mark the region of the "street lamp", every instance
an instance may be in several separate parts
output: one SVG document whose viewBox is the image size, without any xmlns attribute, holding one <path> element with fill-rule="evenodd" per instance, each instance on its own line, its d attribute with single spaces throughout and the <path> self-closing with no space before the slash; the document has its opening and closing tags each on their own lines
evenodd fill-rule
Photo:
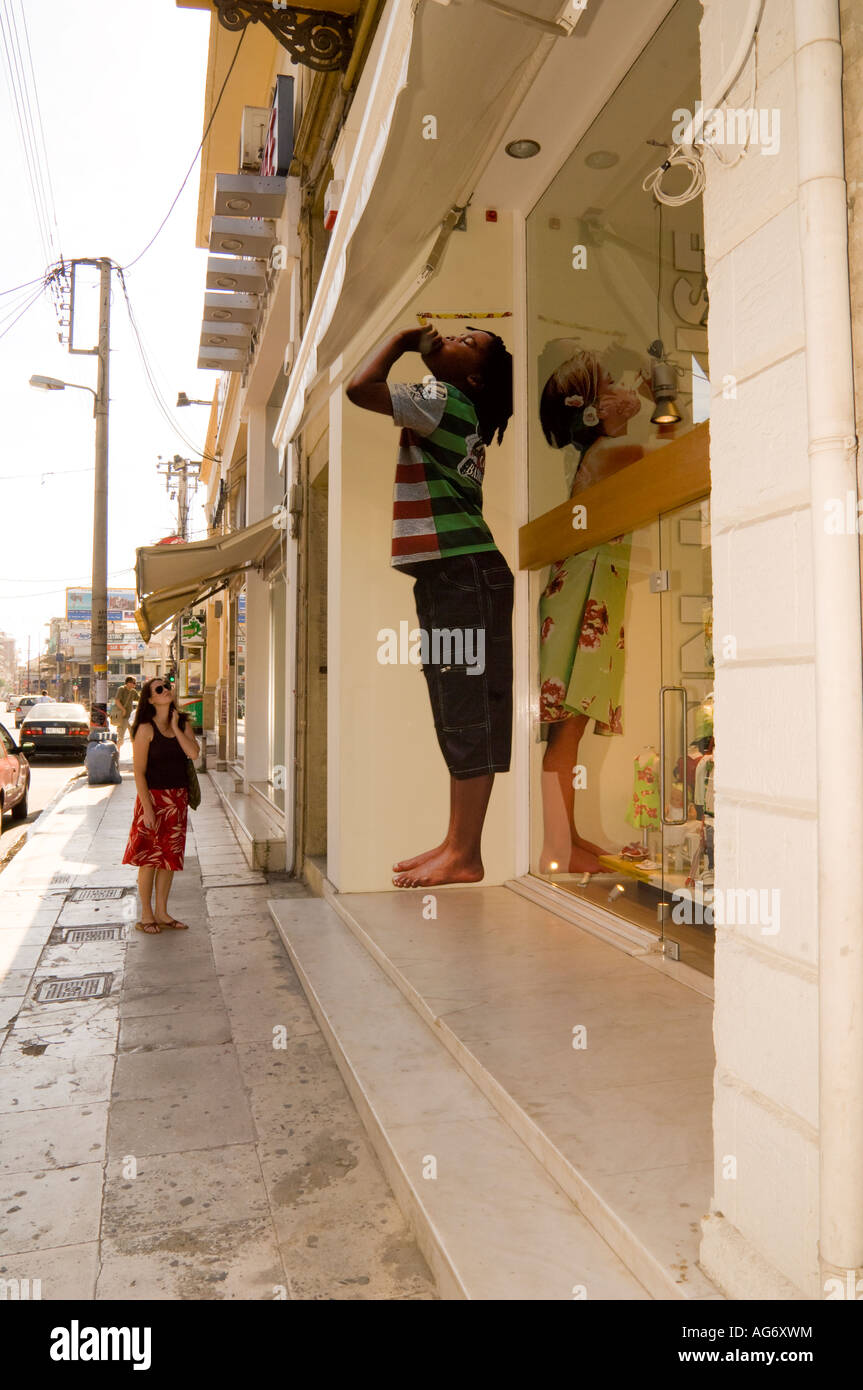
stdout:
<svg viewBox="0 0 863 1390">
<path fill-rule="evenodd" d="M 177 403 L 177 407 L 181 407 L 193 405 L 212 406 L 212 401 L 193 399 L 188 398 L 187 394 L 181 391 L 178 395 Z"/>
<path fill-rule="evenodd" d="M 31 375 L 29 382 L 30 386 L 38 389 L 50 391 L 62 390 L 67 387 L 89 391 L 94 396 L 94 416 L 97 397 L 96 391 L 92 388 L 83 384 L 67 382 L 56 378 L 40 375 Z"/>
</svg>

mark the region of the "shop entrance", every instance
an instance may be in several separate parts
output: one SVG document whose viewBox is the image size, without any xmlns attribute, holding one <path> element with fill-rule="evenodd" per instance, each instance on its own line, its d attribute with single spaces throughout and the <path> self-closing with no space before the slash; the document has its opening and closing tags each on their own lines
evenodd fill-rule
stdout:
<svg viewBox="0 0 863 1390">
<path fill-rule="evenodd" d="M 658 937 L 668 955 L 707 973 L 712 972 L 713 778 L 713 676 L 709 496 L 707 306 L 701 199 L 673 183 L 674 169 L 658 200 L 649 179 L 676 112 L 692 110 L 699 91 L 699 0 L 679 0 L 527 218 L 529 409 L 528 453 L 529 521 L 520 534 L 520 566 L 532 571 L 530 593 L 532 628 L 531 874 L 588 903 Z"/>
<path fill-rule="evenodd" d="M 585 506 L 599 516 L 594 528 L 565 560 L 540 568 L 539 559 L 573 540 L 564 533 L 571 506 L 554 510 L 522 529 L 522 565 L 536 569 L 544 582 L 537 606 L 540 697 L 532 761 L 531 874 L 658 936 L 668 955 L 707 973 L 712 973 L 713 921 L 714 777 L 712 594 L 709 497 L 680 498 L 704 488 L 707 475 L 707 430 L 703 427 L 665 453 L 665 484 L 653 494 L 660 511 L 648 520 L 639 513 L 654 502 L 638 499 L 638 483 L 650 459 L 581 494 Z M 628 527 L 624 536 L 606 539 L 601 518 L 604 511 Z M 570 620 L 579 624 L 575 635 L 558 632 Z M 607 688 L 614 691 L 610 704 L 598 705 Z M 548 643 L 553 648 L 550 662 L 541 649 Z M 613 685 L 615 664 L 622 666 Z"/>
</svg>

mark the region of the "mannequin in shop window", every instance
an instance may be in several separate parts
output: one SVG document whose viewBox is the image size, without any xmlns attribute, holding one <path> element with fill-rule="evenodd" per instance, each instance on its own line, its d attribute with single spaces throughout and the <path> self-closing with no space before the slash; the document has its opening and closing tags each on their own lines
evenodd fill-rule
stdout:
<svg viewBox="0 0 863 1390">
<path fill-rule="evenodd" d="M 591 719 L 597 734 L 611 736 L 623 733 L 621 695 L 625 658 L 624 615 L 628 582 L 631 536 L 627 534 L 553 564 L 540 603 L 540 720 L 550 725 L 542 775 L 544 839 L 539 872 L 599 873 L 602 848 L 581 835 L 575 825 L 573 771 L 578 764 L 580 741 Z M 630 421 L 641 409 L 640 395 L 651 400 L 650 386 L 643 372 L 636 390 L 618 385 L 593 352 L 580 349 L 548 377 L 541 395 L 540 420 L 548 444 L 562 450 L 571 444 L 577 453 L 571 497 L 640 459 L 647 451 L 667 441 L 661 438 L 644 444 L 624 439 Z"/>
</svg>

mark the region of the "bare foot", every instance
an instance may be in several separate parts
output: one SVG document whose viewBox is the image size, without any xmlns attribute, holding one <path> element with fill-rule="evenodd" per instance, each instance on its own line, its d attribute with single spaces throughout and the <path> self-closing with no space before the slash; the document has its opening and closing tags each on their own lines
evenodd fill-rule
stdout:
<svg viewBox="0 0 863 1390">
<path fill-rule="evenodd" d="M 412 858 L 397 862 L 392 866 L 395 873 L 405 873 L 415 868 L 419 865 L 441 854 L 446 849 L 446 840 L 438 846 L 428 851 L 422 853 Z"/>
<path fill-rule="evenodd" d="M 480 860 L 467 860 L 455 852 L 444 847 L 423 860 L 415 870 L 400 874 L 392 880 L 394 885 L 401 888 L 430 887 L 453 883 L 471 883 L 480 881 L 484 875 L 484 869 Z"/>
<path fill-rule="evenodd" d="M 573 845 L 569 862 L 569 873 L 586 873 L 594 874 L 603 872 L 597 856 L 577 845 Z"/>
<path fill-rule="evenodd" d="M 576 830 L 573 834 L 573 846 L 581 849 L 596 857 L 609 852 L 608 850 L 603 848 L 581 836 L 580 836 Z"/>
<path fill-rule="evenodd" d="M 559 872 L 566 872 L 568 867 L 569 850 L 563 853 L 559 853 L 544 848 L 540 856 L 539 865 L 539 872 L 543 874 Z"/>
</svg>

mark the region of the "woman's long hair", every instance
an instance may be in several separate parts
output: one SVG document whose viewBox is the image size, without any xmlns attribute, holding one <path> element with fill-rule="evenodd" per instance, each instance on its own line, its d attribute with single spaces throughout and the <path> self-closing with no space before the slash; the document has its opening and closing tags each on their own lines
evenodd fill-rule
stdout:
<svg viewBox="0 0 863 1390">
<path fill-rule="evenodd" d="M 156 711 L 150 697 L 151 687 L 155 684 L 169 684 L 162 678 L 155 677 L 146 681 L 143 686 L 139 698 L 135 718 L 132 725 L 131 735 L 133 740 L 141 724 L 154 724 Z M 180 730 L 184 729 L 187 722 L 187 714 L 178 711 Z M 172 693 L 172 702 L 176 707 L 176 700 Z"/>
</svg>

